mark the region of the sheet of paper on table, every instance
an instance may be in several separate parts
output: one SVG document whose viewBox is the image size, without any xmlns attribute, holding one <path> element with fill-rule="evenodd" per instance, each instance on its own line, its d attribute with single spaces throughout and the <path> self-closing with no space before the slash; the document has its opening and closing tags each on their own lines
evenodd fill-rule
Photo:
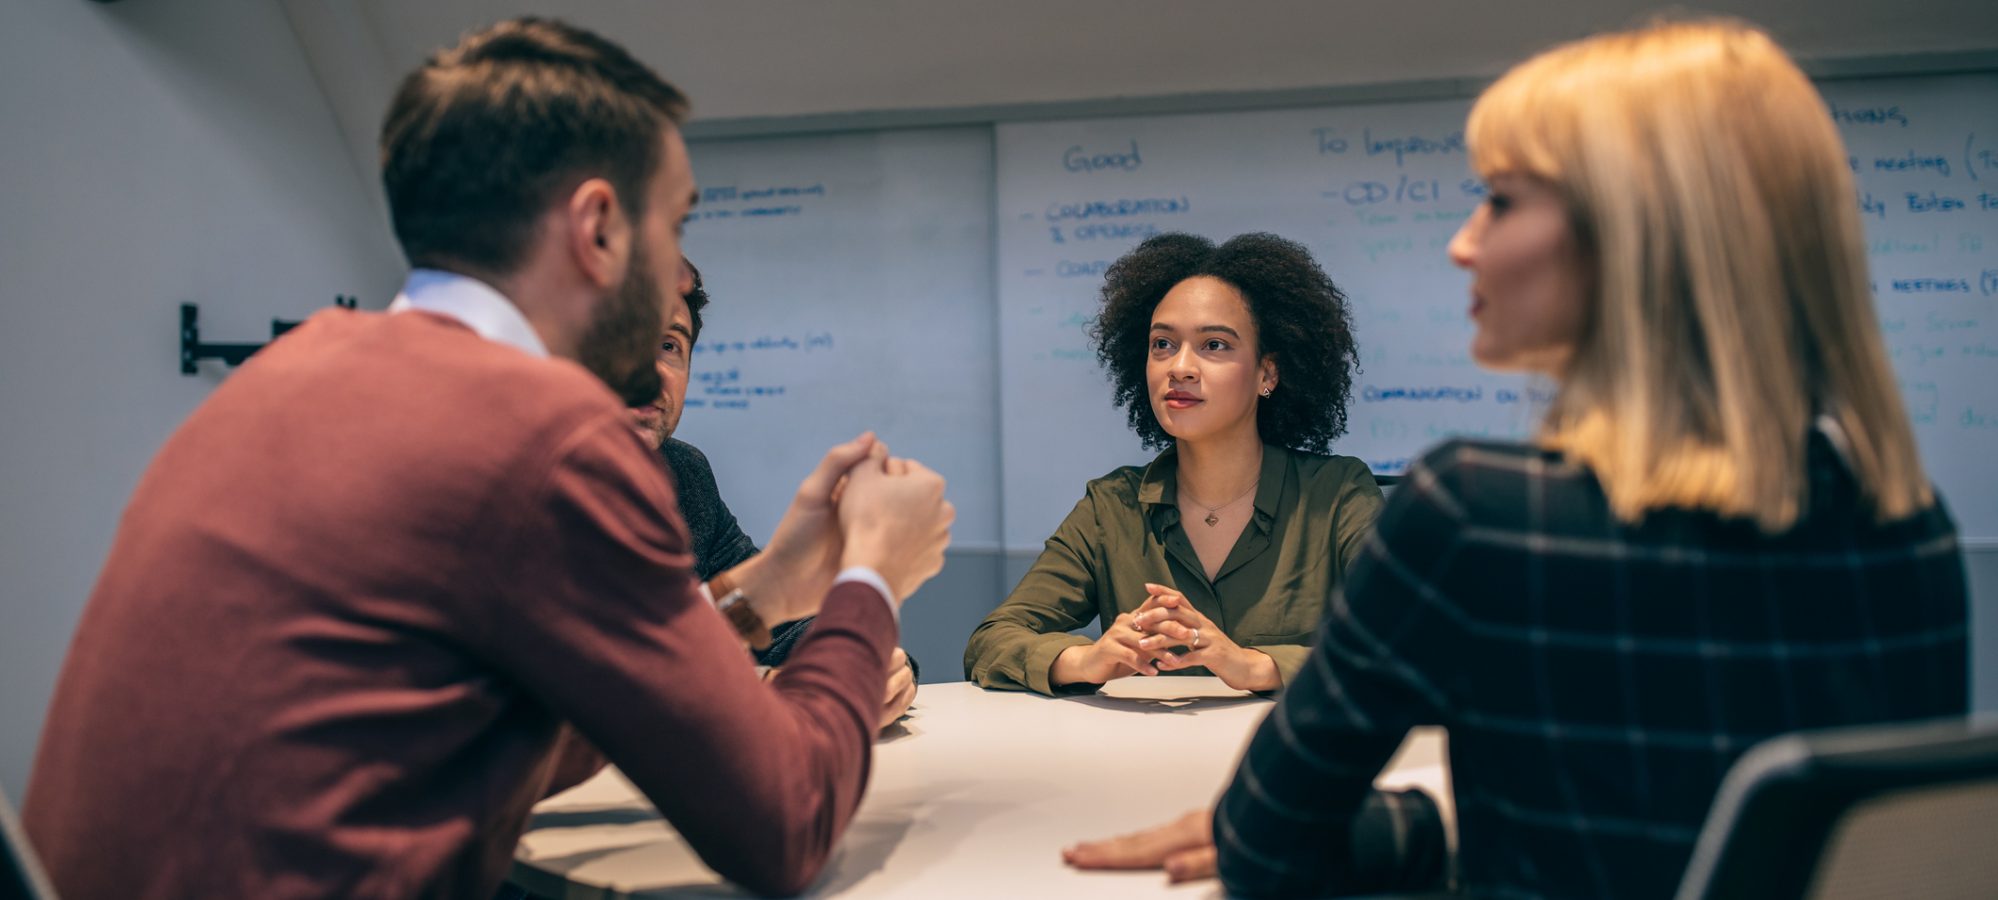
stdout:
<svg viewBox="0 0 1998 900">
<path fill-rule="evenodd" d="M 1230 688 L 1220 683 L 1218 679 L 1168 676 L 1131 676 L 1111 680 L 1098 691 L 1101 696 L 1122 699 L 1158 701 L 1175 706 L 1203 699 L 1227 699 L 1253 697 L 1251 692 Z"/>
</svg>

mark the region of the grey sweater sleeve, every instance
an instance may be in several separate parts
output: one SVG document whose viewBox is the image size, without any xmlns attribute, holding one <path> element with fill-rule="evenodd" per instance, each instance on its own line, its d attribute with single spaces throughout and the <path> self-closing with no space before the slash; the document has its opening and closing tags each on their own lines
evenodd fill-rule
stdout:
<svg viewBox="0 0 1998 900">
<path fill-rule="evenodd" d="M 759 552 L 757 546 L 743 531 L 721 497 L 710 463 L 700 450 L 685 442 L 668 438 L 660 448 L 660 453 L 674 477 L 680 510 L 692 536 L 697 576 L 704 581 L 745 561 Z"/>
</svg>

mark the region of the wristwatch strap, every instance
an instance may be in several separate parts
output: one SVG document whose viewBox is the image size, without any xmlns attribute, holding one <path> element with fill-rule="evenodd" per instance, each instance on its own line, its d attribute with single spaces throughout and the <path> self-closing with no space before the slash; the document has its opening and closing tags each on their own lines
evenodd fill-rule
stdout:
<svg viewBox="0 0 1998 900">
<path fill-rule="evenodd" d="M 710 592 L 716 599 L 716 608 L 731 624 L 742 638 L 752 648 L 759 651 L 769 648 L 773 639 L 767 624 L 749 603 L 746 595 L 725 572 L 708 581 Z"/>
</svg>

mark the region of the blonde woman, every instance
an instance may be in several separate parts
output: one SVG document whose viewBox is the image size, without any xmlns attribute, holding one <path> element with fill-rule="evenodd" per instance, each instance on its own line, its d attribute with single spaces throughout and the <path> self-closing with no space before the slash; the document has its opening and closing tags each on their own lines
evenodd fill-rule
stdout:
<svg viewBox="0 0 1998 900">
<path fill-rule="evenodd" d="M 1661 24 L 1563 46 L 1520 65 L 1481 96 L 1466 128 L 1473 162 L 1491 191 L 1449 250 L 1472 275 L 1473 356 L 1487 368 L 1541 372 L 1560 384 L 1552 409 L 1533 444 L 1454 441 L 1429 452 L 1390 502 L 1342 592 L 1335 593 L 1311 661 L 1255 737 L 1219 807 L 1140 835 L 1070 848 L 1068 861 L 1083 867 L 1162 867 L 1176 879 L 1219 871 L 1230 894 L 1305 894 L 1423 886 L 1437 879 L 1444 853 L 1438 808 L 1426 796 L 1372 793 L 1371 779 L 1413 725 L 1448 726 L 1463 887 L 1479 895 L 1593 897 L 1670 895 L 1723 773 L 1754 742 L 1793 730 L 1962 714 L 1967 709 L 1966 586 L 1954 527 L 1925 478 L 1874 319 L 1847 156 L 1815 89 L 1767 35 L 1735 23 Z"/>
</svg>

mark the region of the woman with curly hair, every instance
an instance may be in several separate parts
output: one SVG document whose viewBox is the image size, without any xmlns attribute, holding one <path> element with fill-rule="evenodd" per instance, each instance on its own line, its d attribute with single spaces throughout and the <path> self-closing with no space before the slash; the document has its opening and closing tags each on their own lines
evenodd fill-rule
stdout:
<svg viewBox="0 0 1998 900">
<path fill-rule="evenodd" d="M 1290 681 L 1303 663 L 1327 593 L 1337 585 L 1383 503 L 1371 471 L 1356 458 L 1322 455 L 1347 424 L 1346 406 L 1356 354 L 1346 299 L 1302 246 L 1269 234 L 1241 235 L 1221 245 L 1184 233 L 1151 237 L 1109 269 L 1092 338 L 1113 382 L 1115 399 L 1146 446 L 1163 450 L 1149 465 L 1124 467 L 1093 481 L 1016 589 L 972 634 L 964 660 L 968 678 L 988 688 L 1078 692 L 1130 674 L 1213 674 L 1237 689 L 1272 692 Z M 1093 619 L 1104 626 L 1100 639 L 1068 633 Z"/>
</svg>

